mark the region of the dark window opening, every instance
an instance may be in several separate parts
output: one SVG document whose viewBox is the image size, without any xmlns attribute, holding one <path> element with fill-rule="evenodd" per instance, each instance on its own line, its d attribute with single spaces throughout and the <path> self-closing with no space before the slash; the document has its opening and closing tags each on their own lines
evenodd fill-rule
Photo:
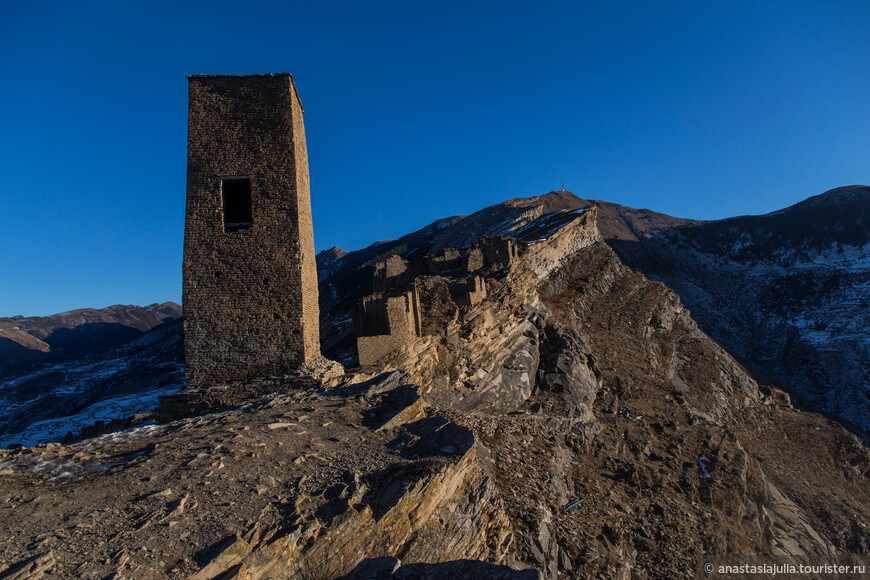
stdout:
<svg viewBox="0 0 870 580">
<path fill-rule="evenodd" d="M 247 178 L 222 180 L 223 209 L 224 225 L 226 233 L 251 227 L 252 220 L 251 181 Z"/>
</svg>

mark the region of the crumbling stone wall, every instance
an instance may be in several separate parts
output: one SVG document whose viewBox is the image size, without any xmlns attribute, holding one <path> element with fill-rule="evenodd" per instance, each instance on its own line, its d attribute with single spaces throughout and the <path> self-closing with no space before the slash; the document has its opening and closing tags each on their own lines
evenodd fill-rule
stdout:
<svg viewBox="0 0 870 580">
<path fill-rule="evenodd" d="M 382 294 L 375 294 L 370 296 L 364 297 L 356 307 L 353 316 L 354 328 L 354 332 L 357 337 L 362 336 L 373 336 L 389 333 L 389 323 L 387 319 L 387 314 L 386 301 Z"/>
<path fill-rule="evenodd" d="M 183 295 L 186 371 L 189 389 L 275 374 L 298 367 L 319 357 L 319 307 L 303 111 L 291 74 L 226 76 L 189 76 L 188 176 L 183 271 Z M 233 182 L 248 182 L 250 191 L 248 223 L 227 225 L 228 197 Z"/>
<path fill-rule="evenodd" d="M 354 310 L 354 333 L 357 339 L 357 350 L 360 365 L 372 365 L 422 335 L 422 320 L 418 284 L 423 283 L 428 305 L 427 319 L 430 329 L 440 328 L 440 323 L 431 319 L 456 314 L 458 306 L 469 308 L 478 304 L 487 297 L 486 281 L 481 275 L 468 275 L 473 272 L 492 273 L 509 266 L 518 254 L 516 240 L 504 237 L 493 237 L 482 240 L 479 246 L 462 251 L 446 247 L 436 256 L 425 256 L 409 262 L 397 254 L 373 265 L 372 272 L 374 294 L 362 299 Z"/>
<path fill-rule="evenodd" d="M 462 262 L 462 257 L 459 250 L 451 248 L 443 248 L 441 255 L 427 256 L 427 270 L 429 275 L 436 275 L 442 272 L 456 268 L 460 266 Z"/>
<path fill-rule="evenodd" d="M 395 278 L 403 276 L 407 270 L 408 262 L 399 256 L 395 255 L 389 257 L 386 261 L 376 263 L 373 269 L 373 275 L 372 279 L 373 285 L 373 292 L 378 293 L 385 292 L 390 288 L 391 284 L 395 284 Z"/>
<path fill-rule="evenodd" d="M 422 325 L 420 303 L 416 287 L 412 285 L 410 290 L 396 296 L 375 295 L 364 298 L 354 312 L 354 324 L 360 365 L 371 365 L 421 335 Z"/>
<path fill-rule="evenodd" d="M 482 254 L 484 268 L 500 268 L 509 267 L 518 257 L 517 241 L 512 238 L 503 236 L 488 236 L 480 239 L 478 246 Z"/>
<path fill-rule="evenodd" d="M 422 259 L 409 262 L 398 255 L 392 255 L 385 261 L 376 263 L 373 268 L 373 294 L 385 293 L 391 290 L 403 288 L 413 283 L 415 278 L 426 273 L 426 264 Z"/>
<path fill-rule="evenodd" d="M 458 307 L 473 308 L 487 297 L 485 277 L 472 273 L 493 274 L 508 268 L 518 255 L 517 241 L 511 238 L 495 236 L 482 239 L 475 247 L 464 250 L 445 248 L 437 255 L 422 257 L 409 262 L 397 254 L 373 265 L 372 273 L 374 294 L 362 299 L 354 310 L 354 333 L 357 339 L 358 358 L 361 365 L 373 365 L 423 334 L 420 293 L 421 287 L 426 308 L 427 332 L 442 328 L 441 320 L 453 317 L 459 313 Z"/>
<path fill-rule="evenodd" d="M 464 265 L 466 272 L 473 273 L 483 269 L 484 265 L 483 253 L 477 246 L 467 251 L 464 257 Z"/>
<path fill-rule="evenodd" d="M 485 279 L 480 276 L 470 276 L 463 281 L 459 282 L 455 292 L 451 286 L 451 294 L 454 300 L 458 305 L 463 306 L 472 307 L 478 304 L 487 296 Z"/>
</svg>

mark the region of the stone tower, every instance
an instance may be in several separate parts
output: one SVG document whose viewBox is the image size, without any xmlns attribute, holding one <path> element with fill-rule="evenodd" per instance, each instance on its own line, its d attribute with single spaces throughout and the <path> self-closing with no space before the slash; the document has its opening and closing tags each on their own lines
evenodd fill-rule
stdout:
<svg viewBox="0 0 870 580">
<path fill-rule="evenodd" d="M 318 295 L 303 109 L 291 74 L 233 76 L 189 75 L 188 163 L 183 272 L 184 343 L 188 388 L 201 388 L 224 382 L 249 379 L 294 369 L 320 356 Z"/>
</svg>

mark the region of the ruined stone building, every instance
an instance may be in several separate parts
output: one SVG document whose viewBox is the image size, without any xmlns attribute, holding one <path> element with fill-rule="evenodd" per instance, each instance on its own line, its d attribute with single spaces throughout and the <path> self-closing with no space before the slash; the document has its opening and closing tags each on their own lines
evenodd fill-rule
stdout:
<svg viewBox="0 0 870 580">
<path fill-rule="evenodd" d="M 408 262 L 398 255 L 394 255 L 381 262 L 376 263 L 372 269 L 372 291 L 377 294 L 387 292 L 392 289 L 402 288 L 411 284 L 419 276 L 427 273 L 425 261 Z"/>
<path fill-rule="evenodd" d="M 275 75 L 228 76 L 189 75 L 188 171 L 183 271 L 184 342 L 188 388 L 200 388 L 223 382 L 249 379 L 294 369 L 320 356 L 318 295 L 303 109 L 291 75 L 284 73 Z"/>
<path fill-rule="evenodd" d="M 362 299 L 355 309 L 354 316 L 354 328 L 356 339 L 360 365 L 373 365 L 387 355 L 402 347 L 421 335 L 421 308 L 416 286 L 412 284 L 409 290 L 394 296 L 386 296 L 382 294 L 375 294 Z"/>
<path fill-rule="evenodd" d="M 448 304 L 446 311 L 460 307 L 472 308 L 486 298 L 486 282 L 483 276 L 473 274 L 470 270 L 483 270 L 485 266 L 500 268 L 508 266 L 516 251 L 513 240 L 492 238 L 489 245 L 483 249 L 476 247 L 462 251 L 446 247 L 440 254 L 409 261 L 396 254 L 372 266 L 372 294 L 362 299 L 355 309 L 353 315 L 358 357 L 361 365 L 372 365 L 411 342 L 423 334 L 423 309 L 421 305 L 421 287 L 428 303 L 438 302 L 440 306 L 428 306 L 427 316 L 446 317 L 439 308 Z M 476 264 L 469 268 L 469 258 Z"/>
<path fill-rule="evenodd" d="M 498 269 L 509 267 L 518 258 L 519 252 L 516 240 L 510 237 L 504 236 L 486 236 L 479 240 L 474 249 L 480 251 L 479 263 L 476 255 L 469 261 L 474 260 L 475 264 L 480 263 L 480 268 Z M 475 271 L 478 269 L 473 270 L 469 267 L 469 271 Z"/>
<path fill-rule="evenodd" d="M 485 279 L 480 276 L 468 276 L 467 278 L 448 285 L 449 291 L 452 298 L 458 305 L 472 307 L 480 303 L 487 296 Z"/>
</svg>

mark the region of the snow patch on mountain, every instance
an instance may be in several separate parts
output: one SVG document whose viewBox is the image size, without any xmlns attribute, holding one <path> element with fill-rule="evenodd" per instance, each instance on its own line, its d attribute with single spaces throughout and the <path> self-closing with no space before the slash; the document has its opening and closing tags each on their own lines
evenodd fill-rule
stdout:
<svg viewBox="0 0 870 580">
<path fill-rule="evenodd" d="M 29 447 L 39 444 L 60 440 L 68 433 L 77 433 L 86 427 L 93 426 L 96 421 L 107 423 L 113 420 L 126 418 L 138 414 L 156 411 L 159 405 L 159 396 L 180 391 L 184 388 L 183 380 L 173 384 L 162 386 L 136 394 L 122 395 L 97 402 L 72 415 L 35 422 L 22 431 L 7 434 L 0 436 L 0 448 L 7 448 L 13 444 L 20 444 Z"/>
<path fill-rule="evenodd" d="M 545 241 L 576 218 L 587 211 L 589 207 L 585 207 L 574 210 L 561 210 L 547 214 L 520 227 L 512 229 L 507 225 L 502 234 L 513 237 L 519 240 L 535 243 Z"/>
<path fill-rule="evenodd" d="M 153 330 L 130 342 L 87 357 L 52 365 L 37 371 L 0 381 L 0 447 L 20 443 L 28 446 L 58 440 L 71 431 L 75 436 L 84 427 L 92 426 L 97 421 L 106 422 L 152 411 L 157 407 L 159 395 L 184 389 L 184 367 L 180 360 L 181 332 L 180 322 Z"/>
</svg>

